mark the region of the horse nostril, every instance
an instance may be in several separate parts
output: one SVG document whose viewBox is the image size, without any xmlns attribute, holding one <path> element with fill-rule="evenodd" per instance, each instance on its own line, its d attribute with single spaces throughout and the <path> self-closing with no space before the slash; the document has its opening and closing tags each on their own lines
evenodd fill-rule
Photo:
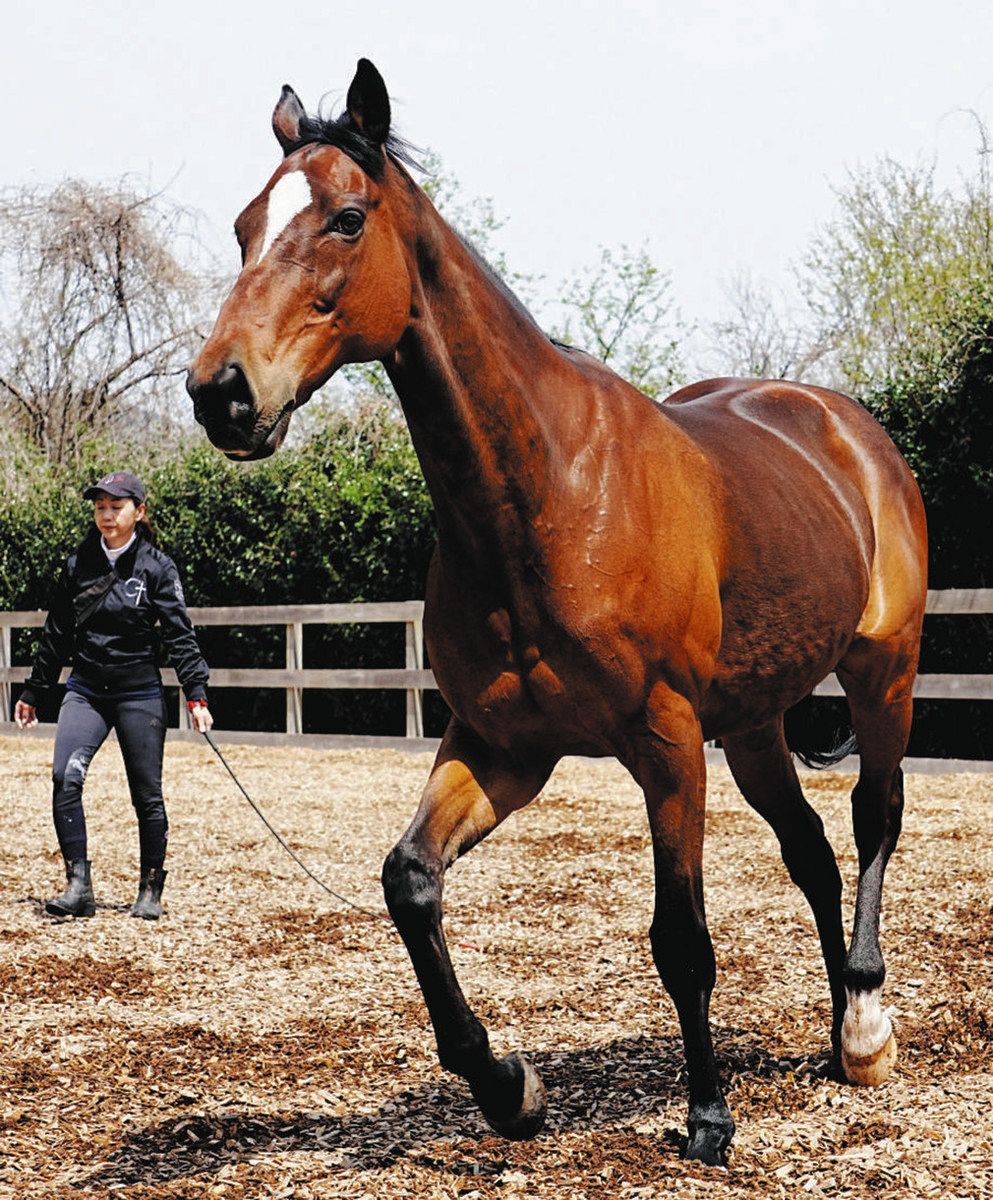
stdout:
<svg viewBox="0 0 993 1200">
<path fill-rule="evenodd" d="M 220 403 L 221 409 L 232 423 L 237 423 L 251 415 L 254 410 L 254 403 L 250 387 L 243 371 L 237 364 L 229 363 L 223 367 L 215 374 L 210 386 L 212 394 Z"/>
<path fill-rule="evenodd" d="M 212 381 L 213 384 L 221 388 L 236 384 L 238 380 L 238 376 L 242 374 L 239 367 L 233 364 L 227 364 L 216 373 Z"/>
<path fill-rule="evenodd" d="M 194 406 L 194 416 L 197 421 L 215 431 L 227 430 L 228 434 L 250 422 L 254 415 L 255 406 L 251 388 L 242 368 L 237 363 L 228 363 L 221 367 L 208 382 L 197 382 L 193 368 L 187 373 L 186 386 Z"/>
</svg>

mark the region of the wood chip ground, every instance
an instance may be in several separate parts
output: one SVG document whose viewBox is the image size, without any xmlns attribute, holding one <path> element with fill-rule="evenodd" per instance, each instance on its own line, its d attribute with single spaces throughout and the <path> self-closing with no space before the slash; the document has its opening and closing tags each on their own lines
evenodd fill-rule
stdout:
<svg viewBox="0 0 993 1200">
<path fill-rule="evenodd" d="M 548 1085 L 548 1126 L 532 1143 L 508 1143 L 489 1132 L 460 1081 L 442 1072 L 413 972 L 390 925 L 331 902 L 274 844 L 205 744 L 168 746 L 165 781 L 171 823 L 167 915 L 158 924 L 132 920 L 138 843 L 118 748 L 111 743 L 95 758 L 87 783 L 87 810 L 98 912 L 93 920 L 55 922 L 42 916 L 42 901 L 62 887 L 49 809 L 51 741 L 0 738 L 0 1023 L 0 1197 L 63 1200 L 84 1196 L 182 1200 L 551 1197 L 993 1197 L 993 915 L 993 777 L 910 776 L 904 833 L 887 878 L 883 938 L 900 1058 L 895 1075 L 878 1091 L 843 1087 L 823 1074 L 830 1008 L 817 943 L 804 901 L 786 877 L 772 833 L 745 805 L 722 768 L 710 772 L 706 866 L 708 915 L 720 969 L 711 1014 L 719 1060 L 738 1130 L 727 1171 L 681 1162 L 686 1100 L 681 1048 L 673 1011 L 653 969 L 646 933 L 652 908 L 650 852 L 640 794 L 616 763 L 573 761 L 562 764 L 540 798 L 451 870 L 446 889 L 447 926 L 457 970 L 499 1053 L 516 1047 L 529 1053 Z M 226 754 L 245 785 L 301 856 L 338 891 L 380 913 L 379 865 L 413 811 L 431 759 L 404 753 L 229 747 Z M 848 813 L 850 776 L 804 776 L 841 861 L 849 913 L 855 872 Z"/>
</svg>

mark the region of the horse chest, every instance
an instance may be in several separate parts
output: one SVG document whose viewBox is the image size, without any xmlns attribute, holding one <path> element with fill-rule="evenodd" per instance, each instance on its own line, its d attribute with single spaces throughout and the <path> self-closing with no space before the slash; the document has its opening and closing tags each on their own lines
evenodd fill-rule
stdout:
<svg viewBox="0 0 993 1200">
<path fill-rule="evenodd" d="M 455 713 L 494 743 L 510 745 L 519 737 L 534 738 L 564 737 L 570 742 L 588 742 L 599 689 L 591 685 L 591 672 L 577 670 L 578 655 L 566 638 L 546 629 L 540 640 L 519 631 L 506 608 L 492 608 L 483 620 L 427 619 L 425 631 L 431 659 L 439 687 Z"/>
</svg>

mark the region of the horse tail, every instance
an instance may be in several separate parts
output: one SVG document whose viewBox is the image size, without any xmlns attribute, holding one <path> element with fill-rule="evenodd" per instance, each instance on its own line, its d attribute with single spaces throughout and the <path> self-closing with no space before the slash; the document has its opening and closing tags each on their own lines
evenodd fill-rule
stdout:
<svg viewBox="0 0 993 1200">
<path fill-rule="evenodd" d="M 836 714 L 822 714 L 815 709 L 813 696 L 809 696 L 784 713 L 784 730 L 788 749 L 807 767 L 817 769 L 826 769 L 834 766 L 844 758 L 857 752 L 857 740 L 847 721 L 840 726 Z"/>
</svg>

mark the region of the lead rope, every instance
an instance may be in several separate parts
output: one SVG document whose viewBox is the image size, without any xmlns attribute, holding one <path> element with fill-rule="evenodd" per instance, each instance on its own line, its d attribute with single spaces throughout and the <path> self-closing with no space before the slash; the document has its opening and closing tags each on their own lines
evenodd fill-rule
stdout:
<svg viewBox="0 0 993 1200">
<path fill-rule="evenodd" d="M 259 807 L 242 785 L 209 732 L 205 730 L 203 735 L 253 810 L 283 849 L 314 882 L 332 897 L 351 908 L 377 920 L 390 920 L 385 914 L 371 910 L 356 903 L 332 889 L 313 873 L 273 826 Z"/>
</svg>

